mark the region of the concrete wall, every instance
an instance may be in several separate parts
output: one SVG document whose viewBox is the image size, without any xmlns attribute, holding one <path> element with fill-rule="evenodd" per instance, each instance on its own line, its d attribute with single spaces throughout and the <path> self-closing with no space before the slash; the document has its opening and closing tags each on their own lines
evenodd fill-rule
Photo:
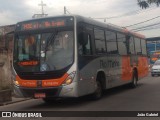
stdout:
<svg viewBox="0 0 160 120">
<path fill-rule="evenodd" d="M 5 53 L 0 53 L 0 90 L 10 88 L 11 84 L 11 76 L 10 63 L 8 54 L 4 52 Z"/>
<path fill-rule="evenodd" d="M 11 88 L 11 63 L 12 59 L 13 43 L 13 34 L 7 34 L 9 33 L 13 31 L 14 31 L 14 25 L 11 25 L 7 26 L 0 26 L 0 91 L 8 88 Z"/>
</svg>

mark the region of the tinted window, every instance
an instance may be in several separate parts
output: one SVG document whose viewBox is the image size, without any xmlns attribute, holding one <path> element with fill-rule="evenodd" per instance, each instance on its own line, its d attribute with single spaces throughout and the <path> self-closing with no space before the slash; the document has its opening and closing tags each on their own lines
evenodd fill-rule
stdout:
<svg viewBox="0 0 160 120">
<path fill-rule="evenodd" d="M 126 36 L 122 34 L 118 33 L 117 36 L 118 48 L 119 54 L 124 55 L 128 54 L 127 53 L 126 40 Z"/>
<path fill-rule="evenodd" d="M 160 61 L 158 60 L 153 64 L 156 65 L 160 65 Z"/>
<path fill-rule="evenodd" d="M 131 54 L 135 54 L 134 41 L 133 37 L 130 37 L 129 35 L 129 53 Z"/>
<path fill-rule="evenodd" d="M 105 53 L 106 52 L 105 41 L 104 31 L 99 29 L 94 29 L 95 40 L 96 52 L 99 53 Z"/>
<path fill-rule="evenodd" d="M 139 38 L 134 38 L 135 44 L 135 48 L 136 54 L 141 54 L 141 43 Z"/>
<path fill-rule="evenodd" d="M 78 36 L 78 51 L 80 55 L 91 55 L 92 51 L 91 53 L 91 36 L 88 32 L 88 31 L 92 31 L 92 26 L 86 25 L 88 24 L 80 23 L 79 24 L 78 29 L 78 33 L 81 34 L 82 33 L 86 33 L 87 35 L 87 42 L 84 44 L 83 44 L 79 41 L 83 41 L 82 40 L 80 40 L 84 38 L 82 37 L 79 38 Z"/>
<path fill-rule="evenodd" d="M 110 31 L 106 31 L 106 41 L 107 49 L 107 53 L 112 54 L 118 54 L 117 46 L 116 37 L 116 33 Z"/>
<path fill-rule="evenodd" d="M 146 41 L 143 39 L 141 39 L 141 42 L 142 54 L 145 55 L 147 54 L 146 47 Z"/>
</svg>

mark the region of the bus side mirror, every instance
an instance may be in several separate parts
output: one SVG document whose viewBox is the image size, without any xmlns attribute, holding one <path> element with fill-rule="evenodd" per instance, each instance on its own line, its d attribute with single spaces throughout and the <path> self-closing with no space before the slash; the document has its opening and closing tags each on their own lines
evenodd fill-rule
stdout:
<svg viewBox="0 0 160 120">
<path fill-rule="evenodd" d="M 80 34 L 79 32 L 78 39 L 79 44 L 84 45 L 84 46 L 88 44 L 88 34 L 83 32 L 81 32 Z"/>
</svg>

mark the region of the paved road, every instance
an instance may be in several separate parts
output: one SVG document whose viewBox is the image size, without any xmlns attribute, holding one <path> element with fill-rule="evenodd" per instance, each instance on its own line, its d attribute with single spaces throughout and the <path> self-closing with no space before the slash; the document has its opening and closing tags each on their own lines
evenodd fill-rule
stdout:
<svg viewBox="0 0 160 120">
<path fill-rule="evenodd" d="M 43 102 L 44 101 L 38 99 L 36 100 L 30 100 L 18 103 L 8 105 L 0 107 L 0 111 L 50 111 L 160 111 L 160 77 L 153 77 L 149 76 L 139 81 L 139 86 L 135 89 L 131 89 L 127 86 L 120 87 L 109 90 L 106 91 L 102 99 L 101 99 L 97 101 L 92 101 L 87 98 L 89 97 L 84 97 L 77 99 L 71 99 L 61 100 L 51 104 L 47 104 Z M 68 119 L 70 118 L 65 118 Z M 99 118 L 94 118 L 97 119 Z"/>
</svg>

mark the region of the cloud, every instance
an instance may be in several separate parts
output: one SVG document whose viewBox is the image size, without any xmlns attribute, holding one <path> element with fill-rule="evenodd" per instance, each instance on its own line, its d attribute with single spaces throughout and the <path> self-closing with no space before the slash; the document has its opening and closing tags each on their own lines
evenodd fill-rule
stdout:
<svg viewBox="0 0 160 120">
<path fill-rule="evenodd" d="M 29 9 L 31 8 L 28 6 L 26 6 L 24 0 L 6 0 L 2 2 L 1 1 L 0 8 L 0 14 L 1 18 L 0 25 L 14 24 L 18 21 L 23 20 L 29 18 L 30 14 Z"/>
<path fill-rule="evenodd" d="M 64 5 L 70 13 L 74 14 L 78 14 L 86 17 L 99 18 L 107 17 L 108 18 L 115 16 L 120 16 L 132 11 L 140 10 L 139 6 L 137 4 L 137 0 L 82 0 L 43 0 L 43 1 L 47 6 L 44 7 L 44 12 L 48 14 L 50 15 L 48 16 L 60 15 L 64 14 Z M 0 8 L 0 18 L 1 16 L 0 22 L 0 26 L 3 25 L 14 24 L 18 22 L 19 21 L 21 21 L 32 18 L 33 14 L 37 14 L 41 13 L 41 7 L 37 5 L 40 4 L 42 0 L 3 0 L 5 1 L 1 1 Z M 142 21 L 146 20 L 159 15 L 159 9 L 155 10 L 154 9 L 149 11 L 138 13 L 140 14 L 132 14 L 129 16 L 125 16 L 117 18 L 107 19 L 107 22 L 122 26 L 126 26 L 132 24 Z M 152 36 L 151 33 L 145 31 L 141 33 L 143 33 L 147 35 L 148 36 Z M 101 21 L 103 22 L 103 20 L 95 19 Z M 154 30 L 154 34 L 157 33 Z M 144 11 L 146 10 L 142 10 L 140 11 Z M 137 27 L 139 26 L 134 26 Z M 131 29 L 133 28 L 128 28 Z"/>
</svg>

